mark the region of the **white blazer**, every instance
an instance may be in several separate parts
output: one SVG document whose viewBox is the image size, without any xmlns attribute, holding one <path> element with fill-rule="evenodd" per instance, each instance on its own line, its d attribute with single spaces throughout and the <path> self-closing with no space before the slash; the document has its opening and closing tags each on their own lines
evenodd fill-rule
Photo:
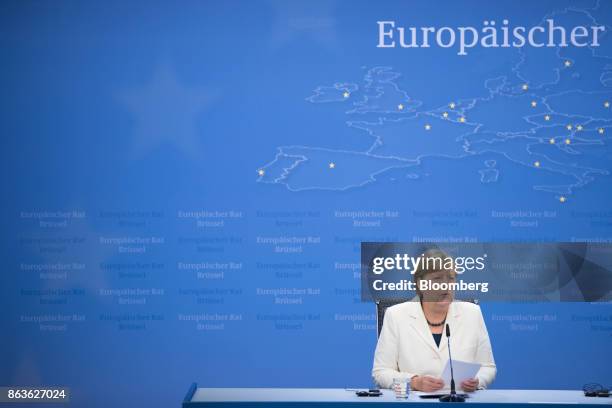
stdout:
<svg viewBox="0 0 612 408">
<path fill-rule="evenodd" d="M 439 348 L 435 342 L 424 315 L 420 302 L 416 301 L 409 301 L 389 307 L 386 311 L 381 331 L 376 348 L 372 373 L 374 381 L 382 388 L 391 388 L 394 378 L 410 378 L 416 375 L 428 375 L 440 378 L 448 359 L 447 341 L 443 333 Z M 486 388 L 494 379 L 497 371 L 486 326 L 479 306 L 469 302 L 455 301 L 450 304 L 446 320 L 451 332 L 451 350 L 453 360 L 479 363 L 483 366 L 478 372 L 479 388 Z M 456 378 L 457 389 L 464 379 Z M 443 388 L 449 388 L 451 384 L 445 384 Z"/>
</svg>

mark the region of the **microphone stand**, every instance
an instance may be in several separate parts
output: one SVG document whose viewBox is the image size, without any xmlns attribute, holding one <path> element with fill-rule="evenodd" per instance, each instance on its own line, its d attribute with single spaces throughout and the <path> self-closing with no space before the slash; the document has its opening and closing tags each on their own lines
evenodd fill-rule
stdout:
<svg viewBox="0 0 612 408">
<path fill-rule="evenodd" d="M 448 347 L 449 357 L 449 361 L 451 373 L 451 382 L 450 386 L 451 386 L 450 394 L 444 396 L 439 399 L 440 402 L 465 402 L 465 397 L 456 393 L 452 361 L 450 343 L 450 329 L 448 324 L 446 324 L 446 334 Z"/>
</svg>

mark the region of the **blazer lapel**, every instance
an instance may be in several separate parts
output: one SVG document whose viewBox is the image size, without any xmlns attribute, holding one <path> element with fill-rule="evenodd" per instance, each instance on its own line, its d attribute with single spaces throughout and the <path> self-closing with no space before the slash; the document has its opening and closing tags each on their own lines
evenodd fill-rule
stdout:
<svg viewBox="0 0 612 408">
<path fill-rule="evenodd" d="M 460 315 L 460 309 L 457 305 L 455 300 L 449 305 L 449 309 L 445 323 L 449 325 L 451 333 L 451 342 L 453 341 L 452 336 L 456 334 L 460 324 L 461 320 L 459 317 Z M 438 350 L 442 356 L 443 355 L 448 356 L 448 341 L 446 338 L 446 328 L 444 327 L 441 341 L 440 346 Z"/>
<path fill-rule="evenodd" d="M 414 329 L 426 344 L 431 348 L 434 353 L 439 353 L 439 350 L 434 340 L 426 320 L 421 306 L 418 301 L 413 303 L 414 307 L 411 309 L 410 322 Z"/>
<path fill-rule="evenodd" d="M 446 337 L 446 332 L 445 328 L 443 329 L 441 342 L 439 348 L 435 342 L 433 336 L 425 318 L 420 302 L 416 301 L 410 310 L 410 322 L 414 329 L 421 338 L 432 350 L 432 351 L 440 356 L 447 356 L 448 348 Z M 446 322 L 449 326 L 451 330 L 451 335 L 456 334 L 460 324 L 460 308 L 456 306 L 456 301 L 453 301 L 449 306 L 449 310 L 447 315 Z"/>
</svg>

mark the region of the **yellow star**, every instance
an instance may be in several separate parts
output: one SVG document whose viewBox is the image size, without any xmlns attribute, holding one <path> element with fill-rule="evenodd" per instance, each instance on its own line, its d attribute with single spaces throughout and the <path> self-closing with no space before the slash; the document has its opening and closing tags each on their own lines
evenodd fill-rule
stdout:
<svg viewBox="0 0 612 408">
<path fill-rule="evenodd" d="M 334 169 L 336 165 L 334 162 L 330 162 L 329 164 L 329 168 L 332 169 Z"/>
<path fill-rule="evenodd" d="M 404 109 L 404 105 L 400 103 L 401 104 L 398 104 L 397 108 L 399 109 L 397 110 L 402 110 Z"/>
<path fill-rule="evenodd" d="M 350 95 L 351 94 L 347 91 L 346 90 L 343 94 L 344 99 L 345 98 L 348 98 Z"/>
<path fill-rule="evenodd" d="M 571 66 L 571 61 L 567 60 L 564 62 L 565 67 L 566 66 L 567 67 Z"/>
<path fill-rule="evenodd" d="M 522 87 L 522 89 L 526 91 L 527 89 L 528 91 L 529 86 L 528 88 L 528 84 L 523 84 Z"/>
<path fill-rule="evenodd" d="M 442 116 L 445 118 L 448 118 L 448 112 L 444 112 Z"/>
<path fill-rule="evenodd" d="M 535 101 L 531 101 L 531 105 L 532 107 L 536 107 L 537 106 L 537 102 Z"/>
<path fill-rule="evenodd" d="M 450 108 L 453 109 L 454 109 L 456 105 L 455 104 L 454 102 L 451 102 L 449 105 Z"/>
<path fill-rule="evenodd" d="M 566 126 L 567 130 L 571 130 L 572 129 L 572 125 L 570 124 L 569 124 Z"/>
<path fill-rule="evenodd" d="M 551 115 L 545 115 L 544 119 L 546 120 L 544 121 L 549 121 L 551 117 L 549 116 Z"/>
<path fill-rule="evenodd" d="M 583 126 L 581 125 L 577 125 L 576 129 L 579 131 L 581 131 L 583 128 Z"/>
<path fill-rule="evenodd" d="M 610 106 L 610 102 L 609 101 L 605 101 L 604 103 L 604 107 L 607 108 L 611 107 Z"/>
<path fill-rule="evenodd" d="M 555 139 L 554 138 L 550 138 L 549 141 L 550 144 L 555 144 Z"/>
<path fill-rule="evenodd" d="M 566 202 L 566 197 L 562 196 L 560 198 L 559 196 L 559 201 L 562 203 Z"/>
<path fill-rule="evenodd" d="M 263 169 L 259 169 L 258 171 L 258 175 L 260 176 L 264 176 L 265 174 L 265 170 Z"/>
<path fill-rule="evenodd" d="M 459 122 L 464 123 L 466 122 L 466 118 L 464 117 L 460 117 L 459 120 Z"/>
<path fill-rule="evenodd" d="M 430 124 L 426 124 L 425 126 L 425 130 L 430 130 L 431 129 L 431 125 Z"/>
<path fill-rule="evenodd" d="M 599 134 L 604 134 L 604 128 L 599 128 L 598 131 Z"/>
<path fill-rule="evenodd" d="M 535 167 L 540 167 L 540 162 L 539 161 L 535 161 L 534 164 Z"/>
<path fill-rule="evenodd" d="M 571 140 L 568 138 L 565 139 L 565 144 L 568 145 L 571 143 Z"/>
</svg>

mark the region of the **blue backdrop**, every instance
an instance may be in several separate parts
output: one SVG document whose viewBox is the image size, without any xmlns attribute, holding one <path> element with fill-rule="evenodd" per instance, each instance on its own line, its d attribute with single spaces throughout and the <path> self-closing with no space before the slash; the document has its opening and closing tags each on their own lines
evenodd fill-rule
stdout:
<svg viewBox="0 0 612 408">
<path fill-rule="evenodd" d="M 376 336 L 374 305 L 360 302 L 359 251 L 361 241 L 610 241 L 612 237 L 611 139 L 612 3 L 588 1 L 498 1 L 432 2 L 380 1 L 208 1 L 6 1 L 0 4 L 2 173 L 2 236 L 0 385 L 70 385 L 74 406 L 177 406 L 192 380 L 203 386 L 244 387 L 369 387 Z M 498 367 L 497 388 L 579 388 L 588 381 L 612 385 L 608 353 L 612 337 L 612 310 L 609 304 L 557 303 L 540 304 L 490 303 L 482 305 Z M 405 27 L 482 26 L 484 21 L 508 19 L 511 24 L 532 27 L 549 18 L 568 29 L 578 25 L 607 27 L 598 47 L 473 48 L 463 57 L 453 48 L 378 48 L 378 20 L 394 20 Z"/>
</svg>

